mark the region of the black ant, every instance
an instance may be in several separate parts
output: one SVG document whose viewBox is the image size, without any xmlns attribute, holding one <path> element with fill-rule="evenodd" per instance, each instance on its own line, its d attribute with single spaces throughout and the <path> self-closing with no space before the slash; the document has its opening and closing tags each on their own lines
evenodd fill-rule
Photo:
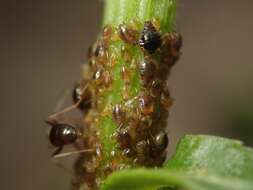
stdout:
<svg viewBox="0 0 253 190">
<path fill-rule="evenodd" d="M 65 145 L 75 144 L 78 138 L 82 137 L 82 132 L 78 129 L 70 124 L 64 123 L 59 122 L 59 117 L 63 114 L 68 112 L 74 109 L 79 108 L 81 103 L 84 101 L 81 97 L 75 104 L 63 110 L 48 117 L 46 121 L 50 126 L 51 124 L 51 128 L 49 132 L 49 140 L 51 144 L 57 148 L 52 155 L 52 158 L 56 158 L 63 157 L 83 152 L 88 152 L 93 151 L 89 149 L 74 151 L 73 152 L 61 153 L 62 150 Z"/>
</svg>

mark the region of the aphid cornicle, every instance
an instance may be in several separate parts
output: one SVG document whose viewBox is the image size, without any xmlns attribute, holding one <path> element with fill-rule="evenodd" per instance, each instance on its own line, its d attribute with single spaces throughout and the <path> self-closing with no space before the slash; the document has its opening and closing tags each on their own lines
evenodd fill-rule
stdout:
<svg viewBox="0 0 253 190">
<path fill-rule="evenodd" d="M 140 37 L 139 42 L 140 47 L 144 48 L 145 50 L 151 54 L 155 52 L 161 45 L 161 38 L 160 34 L 150 21 L 148 21 L 144 23 L 144 27 Z"/>
</svg>

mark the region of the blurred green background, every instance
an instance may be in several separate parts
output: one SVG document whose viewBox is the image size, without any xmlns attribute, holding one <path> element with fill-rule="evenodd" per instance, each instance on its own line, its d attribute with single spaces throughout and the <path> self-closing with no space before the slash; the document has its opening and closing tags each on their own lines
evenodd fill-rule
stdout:
<svg viewBox="0 0 253 190">
<path fill-rule="evenodd" d="M 71 87 L 80 75 L 80 64 L 86 61 L 86 52 L 90 44 L 94 41 L 99 30 L 103 3 L 98 0 L 64 0 L 58 1 L 40 0 L 1 0 L 0 11 L 0 83 L 1 87 L 0 102 L 1 137 L 0 176 L 1 190 L 21 190 L 68 189 L 69 174 L 58 168 L 50 161 L 50 155 L 54 150 L 48 148 L 48 142 L 46 138 L 46 126 L 43 121 L 53 110 L 64 89 Z M 253 91 L 252 83 L 253 79 L 253 42 L 252 38 L 253 30 L 252 13 L 253 1 L 247 0 L 238 1 L 234 0 L 213 1 L 203 0 L 181 0 L 178 5 L 177 30 L 182 33 L 184 39 L 183 52 L 181 59 L 173 70 L 169 83 L 170 88 L 175 101 L 169 120 L 168 128 L 170 139 L 169 156 L 172 153 L 179 138 L 185 134 L 210 134 L 224 136 L 243 140 L 249 146 L 253 146 L 253 103 L 252 99 Z M 70 166 L 72 160 L 63 160 L 69 164 Z"/>
</svg>

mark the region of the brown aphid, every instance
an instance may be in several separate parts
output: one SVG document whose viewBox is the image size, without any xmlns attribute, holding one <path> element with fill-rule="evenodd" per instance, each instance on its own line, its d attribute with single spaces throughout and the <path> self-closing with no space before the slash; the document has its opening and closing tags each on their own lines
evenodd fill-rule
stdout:
<svg viewBox="0 0 253 190">
<path fill-rule="evenodd" d="M 148 115 L 149 116 L 144 116 L 144 117 L 142 116 L 140 120 L 139 124 L 136 130 L 139 136 L 143 136 L 143 135 L 145 136 L 146 134 L 144 133 L 148 131 L 148 127 L 149 129 L 152 125 L 152 121 L 153 123 L 152 117 Z"/>
<path fill-rule="evenodd" d="M 125 24 L 120 24 L 118 27 L 118 34 L 121 39 L 125 42 L 133 45 L 137 43 L 138 37 L 138 31 Z"/>
<path fill-rule="evenodd" d="M 142 81 L 144 85 L 148 85 L 149 83 L 154 77 L 156 73 L 156 67 L 154 63 L 152 63 L 154 62 L 148 59 L 145 59 L 139 63 L 139 71 Z"/>
<path fill-rule="evenodd" d="M 122 46 L 121 51 L 122 56 L 125 62 L 129 62 L 130 63 L 132 59 L 132 56 L 128 49 L 127 50 L 126 46 Z"/>
<path fill-rule="evenodd" d="M 140 96 L 139 99 L 139 108 L 142 114 L 147 115 L 152 114 L 154 111 L 154 102 L 152 97 L 148 95 L 144 94 Z"/>
<path fill-rule="evenodd" d="M 131 81 L 130 74 L 130 73 L 125 66 L 122 66 L 121 69 L 121 76 L 123 80 L 126 85 L 130 84 L 130 79 Z"/>
<path fill-rule="evenodd" d="M 170 93 L 168 89 L 166 88 L 165 88 L 162 93 L 161 96 L 161 102 L 164 107 L 164 108 L 168 109 L 172 106 L 173 100 L 170 95 Z"/>
<path fill-rule="evenodd" d="M 150 21 L 148 21 L 144 23 L 144 27 L 140 37 L 139 42 L 140 47 L 141 47 L 149 53 L 151 54 L 155 52 L 161 45 L 161 37 L 159 32 Z"/>
<path fill-rule="evenodd" d="M 157 133 L 154 138 L 153 141 L 152 151 L 157 153 L 159 152 L 163 152 L 167 147 L 169 142 L 167 134 L 165 131 L 161 131 Z"/>
<path fill-rule="evenodd" d="M 181 34 L 174 32 L 169 34 L 169 39 L 171 51 L 172 56 L 177 57 L 179 57 L 180 53 L 180 50 L 182 46 L 182 38 Z"/>
<path fill-rule="evenodd" d="M 103 34 L 103 39 L 105 43 L 109 43 L 107 42 L 109 41 L 111 37 L 113 32 L 113 28 L 109 25 L 106 25 L 103 29 L 102 36 Z"/>
<path fill-rule="evenodd" d="M 126 129 L 120 129 L 117 134 L 117 138 L 120 148 L 123 149 L 129 148 L 131 146 L 132 140 L 130 135 Z"/>
<path fill-rule="evenodd" d="M 122 91 L 122 95 L 124 100 L 128 100 L 130 97 L 129 87 L 128 89 L 127 86 L 127 85 L 123 87 Z"/>
<path fill-rule="evenodd" d="M 102 83 L 103 78 L 102 78 L 104 71 L 102 68 L 98 68 L 93 74 L 93 80 L 98 84 Z"/>
<path fill-rule="evenodd" d="M 103 71 L 103 77 L 102 75 L 103 80 L 103 84 L 107 87 L 109 87 L 112 82 L 112 80 L 113 80 L 111 75 L 109 71 L 105 71 L 104 73 Z"/>
<path fill-rule="evenodd" d="M 92 52 L 95 58 L 96 58 L 96 62 L 100 63 L 101 64 L 105 64 L 107 62 L 108 58 L 108 54 L 107 49 L 104 42 L 101 39 L 97 41 L 94 46 Z"/>
<path fill-rule="evenodd" d="M 169 65 L 173 65 L 179 59 L 181 46 L 182 46 L 182 36 L 178 33 L 174 32 L 166 34 L 163 38 L 163 42 L 161 50 L 162 50 L 163 57 L 163 61 Z"/>
<path fill-rule="evenodd" d="M 119 125 L 123 123 L 125 119 L 125 113 L 122 108 L 119 104 L 115 104 L 117 105 L 114 105 L 112 112 L 113 118 L 115 122 Z"/>
<path fill-rule="evenodd" d="M 127 125 L 123 125 L 122 128 L 126 129 L 129 134 L 131 137 L 131 139 L 136 139 L 136 137 L 138 134 L 137 135 L 136 130 L 137 126 L 138 128 L 139 120 L 131 118 L 131 119 L 128 120 Z"/>
<path fill-rule="evenodd" d="M 150 92 L 151 96 L 156 97 L 160 96 L 162 89 L 162 82 L 158 79 L 154 80 L 153 80 L 151 84 Z"/>
<path fill-rule="evenodd" d="M 138 142 L 137 142 L 135 147 L 136 155 L 137 153 L 138 162 L 142 164 L 144 164 L 144 163 L 148 158 L 148 157 L 150 150 L 149 140 L 142 140 Z"/>
</svg>

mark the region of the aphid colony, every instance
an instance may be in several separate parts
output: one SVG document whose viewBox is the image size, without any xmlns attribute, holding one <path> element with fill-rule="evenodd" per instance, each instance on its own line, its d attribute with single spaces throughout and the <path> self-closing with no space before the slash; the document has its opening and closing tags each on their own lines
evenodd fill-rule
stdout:
<svg viewBox="0 0 253 190">
<path fill-rule="evenodd" d="M 123 23 L 116 27 L 110 26 L 105 26 L 101 35 L 89 51 L 89 66 L 84 65 L 85 74 L 79 84 L 74 88 L 73 99 L 76 106 L 84 112 L 83 126 L 81 136 L 79 131 L 66 124 L 61 124 L 53 123 L 50 134 L 50 140 L 53 145 L 61 148 L 55 153 L 58 154 L 64 145 L 79 141 L 78 150 L 87 149 L 94 151 L 82 153 L 74 165 L 75 175 L 73 178 L 73 189 L 79 189 L 82 184 L 88 189 L 94 189 L 98 188 L 102 180 L 113 171 L 136 166 L 144 166 L 148 167 L 159 166 L 163 163 L 166 158 L 166 150 L 169 140 L 165 130 L 166 126 L 166 122 L 172 102 L 166 82 L 171 68 L 179 58 L 182 39 L 178 33 L 174 32 L 162 34 L 157 20 L 144 22 L 144 25 L 136 22 Z"/>
</svg>

